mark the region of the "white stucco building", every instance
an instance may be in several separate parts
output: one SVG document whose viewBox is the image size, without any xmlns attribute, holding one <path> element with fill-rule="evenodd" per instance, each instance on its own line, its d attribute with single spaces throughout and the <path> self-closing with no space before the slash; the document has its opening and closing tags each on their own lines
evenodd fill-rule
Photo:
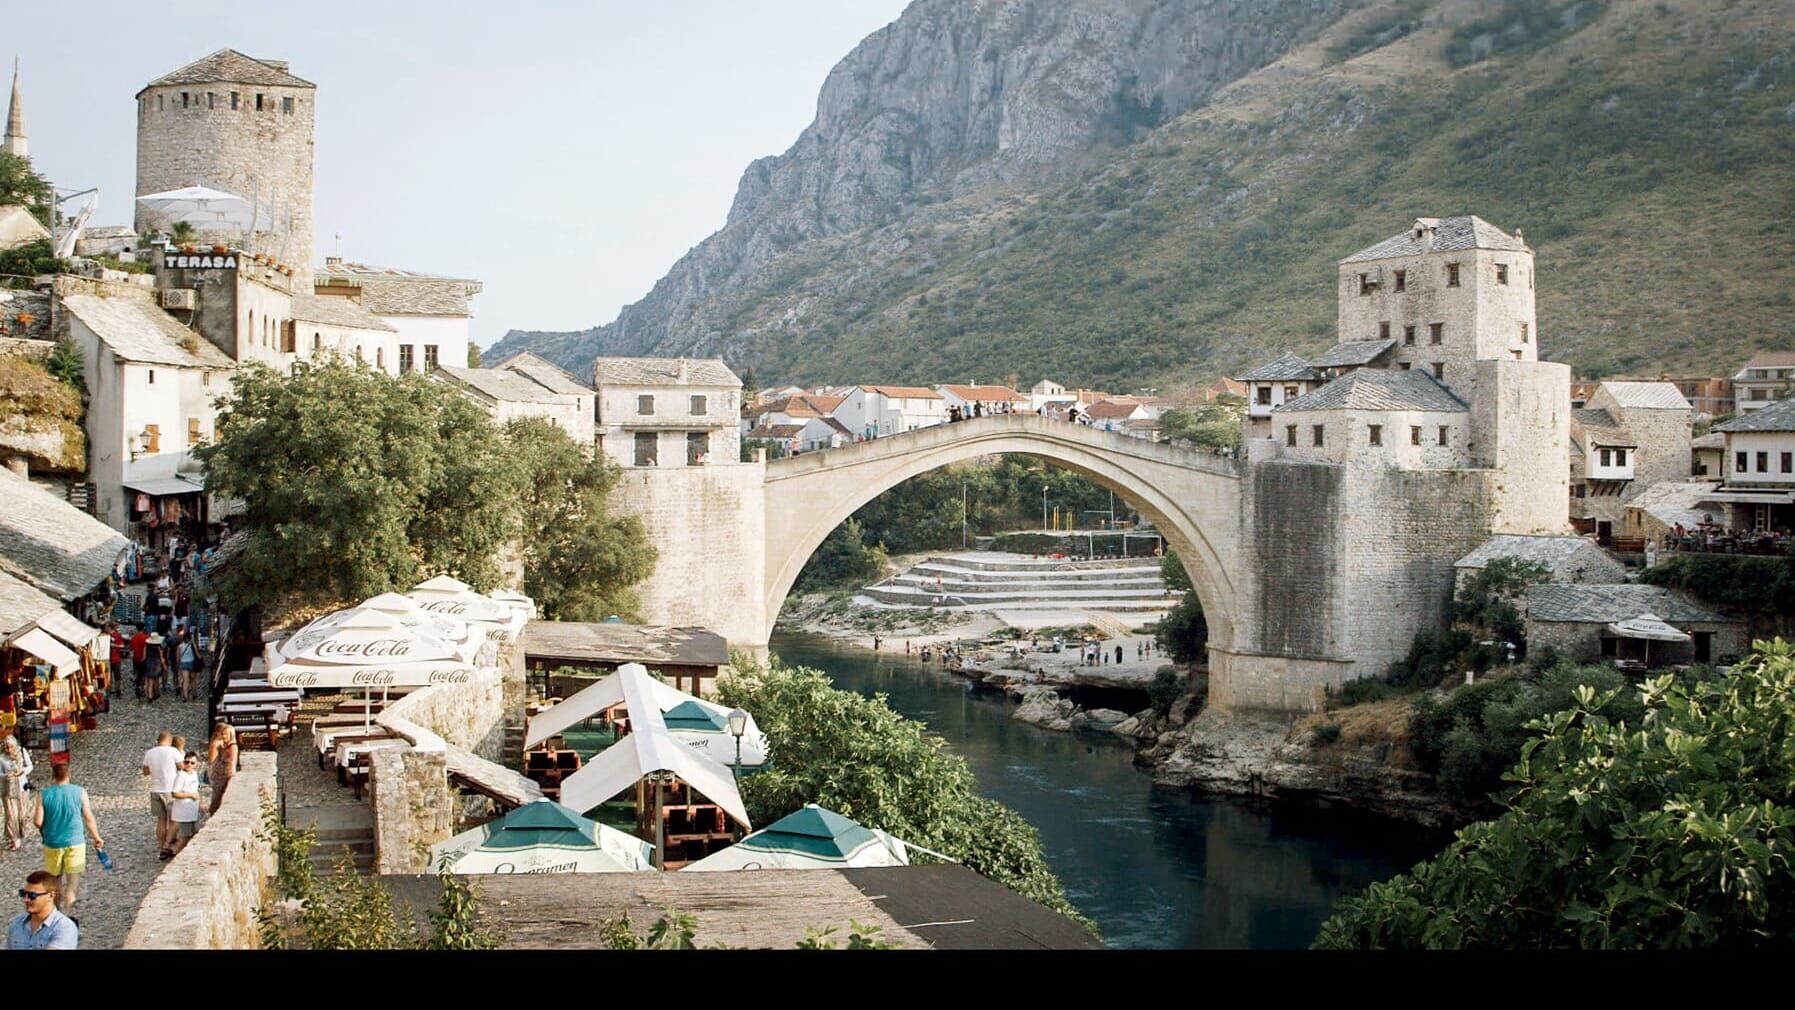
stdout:
<svg viewBox="0 0 1795 1010">
<path fill-rule="evenodd" d="M 1004 409 L 1015 413 L 1033 410 L 1031 399 L 1005 386 L 982 384 L 938 384 L 932 388 L 940 394 L 947 408 L 958 407 L 965 411 L 971 411 L 975 404 L 985 413 L 994 413 Z"/>
<path fill-rule="evenodd" d="M 315 292 L 321 297 L 349 298 L 395 332 L 396 375 L 414 370 L 428 372 L 440 365 L 466 366 L 471 335 L 471 298 L 483 289 L 479 281 L 348 262 L 333 256 L 314 275 Z"/>
<path fill-rule="evenodd" d="M 215 398 L 227 395 L 235 362 L 216 347 L 157 307 L 147 296 L 70 293 L 60 298 L 58 311 L 66 316 L 69 339 L 83 352 L 84 376 L 90 396 L 85 425 L 89 446 L 89 481 L 95 485 L 95 516 L 117 530 L 129 533 L 139 495 L 150 498 L 197 495 L 204 482 L 190 450 L 215 436 Z"/>
<path fill-rule="evenodd" d="M 947 422 L 947 403 L 939 392 L 925 387 L 878 385 L 857 385 L 850 390 L 832 415 L 858 438 L 873 438 L 897 434 Z"/>
<path fill-rule="evenodd" d="M 1710 498 L 1730 506 L 1730 528 L 1757 532 L 1795 530 L 1795 397 L 1773 402 L 1715 427 L 1726 436 L 1723 484 Z"/>
<path fill-rule="evenodd" d="M 739 462 L 740 449 L 739 411 L 742 381 L 719 359 L 600 357 L 594 363 L 594 385 L 597 396 L 597 437 L 601 451 L 623 467 L 672 467 Z"/>
</svg>

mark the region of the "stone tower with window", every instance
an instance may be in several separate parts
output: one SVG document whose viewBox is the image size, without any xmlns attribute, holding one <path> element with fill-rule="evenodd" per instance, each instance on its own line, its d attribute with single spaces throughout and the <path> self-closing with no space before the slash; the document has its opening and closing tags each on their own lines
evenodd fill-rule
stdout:
<svg viewBox="0 0 1795 1010">
<path fill-rule="evenodd" d="M 306 290 L 312 267 L 313 227 L 313 145 L 315 85 L 291 74 L 285 61 L 253 58 L 225 48 L 150 82 L 137 95 L 138 127 L 136 192 L 137 196 L 200 185 L 239 196 L 256 206 L 252 233 L 192 221 L 204 243 L 224 242 L 261 253 L 294 268 L 296 290 Z M 139 207 L 135 224 L 139 231 L 164 225 Z"/>
</svg>

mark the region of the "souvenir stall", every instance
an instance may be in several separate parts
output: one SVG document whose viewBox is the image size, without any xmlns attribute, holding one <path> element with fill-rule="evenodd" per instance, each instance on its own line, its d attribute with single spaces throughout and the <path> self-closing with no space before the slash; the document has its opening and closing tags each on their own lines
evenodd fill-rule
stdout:
<svg viewBox="0 0 1795 1010">
<path fill-rule="evenodd" d="M 182 542 L 191 543 L 202 540 L 206 526 L 207 497 L 201 482 L 181 476 L 128 481 L 124 485 L 131 505 L 131 524 L 128 534 L 134 542 L 148 546 L 157 557 L 165 553 L 171 537 L 178 537 Z"/>
<path fill-rule="evenodd" d="M 0 669 L 0 725 L 12 725 L 23 746 L 48 749 L 53 763 L 67 762 L 69 738 L 75 733 L 97 728 L 97 716 L 109 710 L 106 688 L 111 674 L 105 637 L 61 610 L 46 613 L 35 622 L 6 637 Z"/>
</svg>

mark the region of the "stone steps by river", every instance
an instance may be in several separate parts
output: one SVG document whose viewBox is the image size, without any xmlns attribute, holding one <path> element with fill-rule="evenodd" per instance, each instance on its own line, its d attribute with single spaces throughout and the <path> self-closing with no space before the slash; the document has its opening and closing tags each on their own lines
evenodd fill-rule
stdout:
<svg viewBox="0 0 1795 1010">
<path fill-rule="evenodd" d="M 861 595 L 880 605 L 905 607 L 930 607 L 947 610 L 1066 611 L 1080 610 L 1128 613 L 1134 615 L 1161 614 L 1176 604 L 1178 598 L 1167 591 L 1156 558 L 1085 561 L 1034 558 L 990 552 L 929 557 L 898 575 L 863 589 Z"/>
</svg>

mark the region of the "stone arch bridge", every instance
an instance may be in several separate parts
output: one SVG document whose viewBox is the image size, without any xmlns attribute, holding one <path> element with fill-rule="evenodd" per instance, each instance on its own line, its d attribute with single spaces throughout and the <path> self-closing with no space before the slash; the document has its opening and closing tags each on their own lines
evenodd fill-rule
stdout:
<svg viewBox="0 0 1795 1010">
<path fill-rule="evenodd" d="M 1416 631 L 1442 621 L 1450 598 L 1453 561 L 1482 536 L 1451 535 L 1482 490 L 1408 474 L 1399 488 L 1340 466 L 1277 458 L 1277 446 L 1253 443 L 1259 459 L 1234 459 L 1020 413 L 956 422 L 770 462 L 623 470 L 615 504 L 641 516 L 660 555 L 654 575 L 639 587 L 644 617 L 651 623 L 710 626 L 739 647 L 764 650 L 787 594 L 812 553 L 835 527 L 880 493 L 916 475 L 966 459 L 1000 452 L 1040 456 L 1112 489 L 1151 519 L 1185 564 L 1209 625 L 1210 701 L 1220 707 L 1304 711 L 1318 707 L 1324 688 L 1376 671 L 1406 651 Z M 1375 505 L 1380 524 L 1373 538 L 1403 537 L 1397 564 L 1364 563 L 1374 549 L 1352 519 L 1368 517 Z"/>
</svg>

